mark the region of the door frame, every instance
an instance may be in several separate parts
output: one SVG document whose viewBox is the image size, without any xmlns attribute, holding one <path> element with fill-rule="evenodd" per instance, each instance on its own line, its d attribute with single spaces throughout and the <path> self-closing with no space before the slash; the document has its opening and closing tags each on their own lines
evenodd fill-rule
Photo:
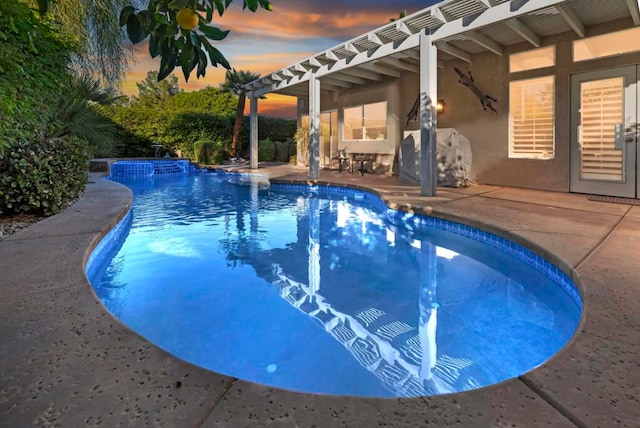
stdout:
<svg viewBox="0 0 640 428">
<path fill-rule="evenodd" d="M 570 192 L 637 198 L 640 185 L 638 173 L 638 149 L 637 145 L 638 137 L 638 117 L 640 113 L 640 86 L 637 82 L 640 78 L 640 65 L 624 66 L 594 71 L 577 73 L 570 75 L 570 168 Z M 580 149 L 578 140 L 579 136 L 581 83 L 620 76 L 624 77 L 624 134 L 622 142 L 623 146 L 623 178 L 621 182 L 585 179 L 581 178 L 581 168 Z"/>
<path fill-rule="evenodd" d="M 327 110 L 324 110 L 319 113 L 321 117 L 320 122 L 322 125 L 322 115 L 327 114 L 329 115 L 330 133 L 329 142 L 324 141 L 324 137 L 323 139 L 321 135 L 320 151 L 321 155 L 320 157 L 321 163 L 321 167 L 330 167 L 332 158 L 337 156 L 338 150 L 337 146 L 338 126 L 337 109 L 331 109 Z M 328 158 L 325 158 L 324 153 L 327 142 L 329 145 L 329 154 Z M 332 124 L 331 122 L 333 114 L 335 114 L 335 124 Z"/>
</svg>

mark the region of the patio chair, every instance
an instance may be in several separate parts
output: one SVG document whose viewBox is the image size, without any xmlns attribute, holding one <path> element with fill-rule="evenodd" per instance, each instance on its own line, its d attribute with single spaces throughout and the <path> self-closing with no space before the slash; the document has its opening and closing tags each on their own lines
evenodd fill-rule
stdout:
<svg viewBox="0 0 640 428">
<path fill-rule="evenodd" d="M 348 171 L 352 170 L 351 169 L 351 160 L 347 155 L 345 150 L 339 150 L 338 152 L 338 156 L 334 157 L 331 158 L 331 163 L 333 166 L 333 161 L 337 161 L 338 163 L 338 170 L 340 174 L 343 170 Z M 346 163 L 346 168 L 345 166 Z"/>
</svg>

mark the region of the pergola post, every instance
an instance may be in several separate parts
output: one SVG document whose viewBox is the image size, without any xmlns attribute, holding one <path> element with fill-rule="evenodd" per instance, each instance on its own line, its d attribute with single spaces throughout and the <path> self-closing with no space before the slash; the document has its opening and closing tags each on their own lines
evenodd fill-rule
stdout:
<svg viewBox="0 0 640 428">
<path fill-rule="evenodd" d="M 436 151 L 437 141 L 437 116 L 435 107 L 437 102 L 437 49 L 432 43 L 431 34 L 425 29 L 420 36 L 420 118 L 421 142 L 420 146 L 421 154 L 420 172 L 421 182 L 421 196 L 436 196 L 437 188 L 437 155 Z"/>
<path fill-rule="evenodd" d="M 250 96 L 250 161 L 250 165 L 251 169 L 258 169 L 258 101 L 259 97 Z"/>
<path fill-rule="evenodd" d="M 320 81 L 312 74 L 309 80 L 309 179 L 318 179 L 320 174 L 320 88 Z"/>
</svg>

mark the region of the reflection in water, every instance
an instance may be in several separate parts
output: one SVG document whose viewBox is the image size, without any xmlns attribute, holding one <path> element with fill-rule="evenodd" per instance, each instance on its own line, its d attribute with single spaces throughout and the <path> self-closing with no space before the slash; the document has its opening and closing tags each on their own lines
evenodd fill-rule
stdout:
<svg viewBox="0 0 640 428">
<path fill-rule="evenodd" d="M 334 307 L 322 294 L 320 283 L 319 226 L 320 200 L 313 198 L 308 201 L 308 225 L 309 285 L 295 281 L 287 275 L 281 265 L 273 263 L 274 284 L 280 288 L 280 295 L 293 306 L 320 322 L 328 333 L 346 348 L 361 365 L 379 378 L 385 386 L 397 396 L 407 397 L 442 394 L 476 388 L 480 385 L 472 377 L 460 382 L 461 370 L 473 364 L 472 360 L 444 356 L 438 361 L 436 337 L 438 304 L 436 300 L 438 247 L 427 241 L 411 240 L 411 247 L 418 249 L 419 283 L 419 306 L 418 334 L 403 341 L 395 338 L 415 329 L 376 308 L 369 308 L 357 314 L 349 314 Z M 337 206 L 338 218 L 337 224 L 347 228 L 351 216 L 359 219 L 361 234 L 367 236 L 367 230 L 373 226 L 384 227 L 383 223 L 362 208 L 349 211 L 347 203 L 340 201 Z M 385 233 L 390 247 L 396 246 L 396 233 L 387 228 Z M 458 253 L 442 248 L 445 258 L 452 259 Z M 420 363 L 416 364 L 405 356 L 411 353 Z M 371 241 L 364 236 L 361 243 L 368 245 Z M 368 328 L 376 322 L 377 330 Z"/>
<path fill-rule="evenodd" d="M 320 201 L 314 198 L 309 201 L 308 213 L 309 217 L 308 252 L 309 256 L 308 265 L 309 293 L 313 295 L 320 290 L 320 214 L 319 205 Z"/>
<path fill-rule="evenodd" d="M 419 377 L 422 382 L 431 381 L 431 385 L 435 385 L 432 371 L 436 364 L 436 359 L 437 347 L 436 343 L 437 313 L 436 291 L 437 283 L 437 263 L 435 247 L 427 241 L 423 241 L 421 246 L 420 261 L 420 286 L 419 309 L 419 331 L 422 353 L 422 363 L 419 372 Z"/>
<path fill-rule="evenodd" d="M 375 396 L 420 396 L 468 390 L 514 377 L 546 360 L 567 341 L 577 326 L 579 312 L 568 296 L 538 272 L 507 255 L 451 233 L 435 230 L 419 230 L 390 220 L 369 203 L 318 191 L 305 195 L 272 191 L 250 180 L 239 180 L 234 186 L 215 176 L 199 175 L 192 178 L 128 183 L 134 190 L 133 223 L 127 241 L 87 276 L 106 306 L 133 329 L 178 357 L 221 373 L 279 387 L 313 392 Z"/>
</svg>

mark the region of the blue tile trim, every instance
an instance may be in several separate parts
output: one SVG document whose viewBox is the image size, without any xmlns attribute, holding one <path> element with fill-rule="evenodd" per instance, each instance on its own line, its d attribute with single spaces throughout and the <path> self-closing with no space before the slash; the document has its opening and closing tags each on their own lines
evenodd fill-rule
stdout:
<svg viewBox="0 0 640 428">
<path fill-rule="evenodd" d="M 317 194 L 321 196 L 323 192 L 330 196 L 345 196 L 352 197 L 357 200 L 365 200 L 373 204 L 373 207 L 386 214 L 387 219 L 392 222 L 401 222 L 414 230 L 420 230 L 424 228 L 433 228 L 450 232 L 478 241 L 508 254 L 529 265 L 560 286 L 572 299 L 582 311 L 583 307 L 582 297 L 577 287 L 565 273 L 548 261 L 525 247 L 489 232 L 455 222 L 421 214 L 412 213 L 391 209 L 376 195 L 362 190 L 338 186 L 277 183 L 271 183 L 271 190 L 288 192 L 293 191 L 305 194 Z"/>
<path fill-rule="evenodd" d="M 185 174 L 199 172 L 204 170 L 199 169 L 188 160 L 169 160 L 165 159 L 149 160 L 135 160 L 117 161 L 110 165 L 110 174 L 109 178 L 146 178 L 158 175 L 164 175 Z"/>
<path fill-rule="evenodd" d="M 96 273 L 95 270 L 99 268 L 101 259 L 113 249 L 122 243 L 124 238 L 127 234 L 132 224 L 132 212 L 130 209 L 125 216 L 106 234 L 94 248 L 88 258 L 85 267 L 85 271 L 87 278 L 91 281 Z"/>
</svg>

